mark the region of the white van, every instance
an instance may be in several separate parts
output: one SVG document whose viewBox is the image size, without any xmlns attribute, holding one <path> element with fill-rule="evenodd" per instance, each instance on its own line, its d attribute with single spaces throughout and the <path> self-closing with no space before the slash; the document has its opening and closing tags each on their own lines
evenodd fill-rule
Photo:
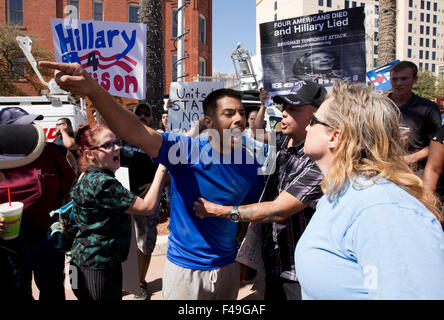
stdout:
<svg viewBox="0 0 444 320">
<path fill-rule="evenodd" d="M 42 127 L 46 135 L 48 141 L 52 141 L 57 137 L 55 133 L 57 120 L 64 117 L 70 119 L 74 130 L 75 131 L 79 125 L 87 123 L 87 117 L 85 100 L 82 98 L 79 104 L 71 102 L 68 95 L 44 96 L 26 96 L 4 97 L 0 97 L 0 110 L 9 107 L 19 107 L 31 114 L 43 115 L 44 119 L 42 120 L 37 120 L 34 122 Z"/>
</svg>

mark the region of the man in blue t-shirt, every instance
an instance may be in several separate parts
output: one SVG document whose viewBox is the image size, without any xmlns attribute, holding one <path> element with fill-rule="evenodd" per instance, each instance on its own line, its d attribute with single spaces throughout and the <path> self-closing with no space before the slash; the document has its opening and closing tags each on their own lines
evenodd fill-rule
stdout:
<svg viewBox="0 0 444 320">
<path fill-rule="evenodd" d="M 203 102 L 205 124 L 209 132 L 209 138 L 192 138 L 170 133 L 160 133 L 140 123 L 136 117 L 123 108 L 78 64 L 40 62 L 40 66 L 56 69 L 61 71 L 55 78 L 60 87 L 78 94 L 87 95 L 99 111 L 111 129 L 122 139 L 139 147 L 150 156 L 168 168 L 171 178 L 171 213 L 169 245 L 163 279 L 163 299 L 236 299 L 240 281 L 240 267 L 235 261 L 237 250 L 236 236 L 239 216 L 237 212 L 233 212 L 231 220 L 225 221 L 217 218 L 201 219 L 193 213 L 193 202 L 201 197 L 222 205 L 239 205 L 257 202 L 263 183 L 263 177 L 258 174 L 260 166 L 251 155 L 242 146 L 242 133 L 246 125 L 245 111 L 241 101 L 241 96 L 237 91 L 229 89 L 219 89 L 208 95 Z"/>
</svg>

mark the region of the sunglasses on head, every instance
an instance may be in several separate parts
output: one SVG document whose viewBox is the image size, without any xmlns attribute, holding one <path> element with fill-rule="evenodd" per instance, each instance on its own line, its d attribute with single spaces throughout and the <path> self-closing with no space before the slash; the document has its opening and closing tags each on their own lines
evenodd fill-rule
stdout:
<svg viewBox="0 0 444 320">
<path fill-rule="evenodd" d="M 98 146 L 95 146 L 88 149 L 92 150 L 99 149 L 99 148 L 103 149 L 107 151 L 113 150 L 115 146 L 120 147 L 121 145 L 121 141 L 120 139 L 116 139 L 118 140 L 111 141 Z"/>
<path fill-rule="evenodd" d="M 317 123 L 328 127 L 332 129 L 336 129 L 334 127 L 327 123 L 320 120 L 314 115 L 313 114 L 310 120 L 309 125 L 312 126 Z"/>
<path fill-rule="evenodd" d="M 138 110 L 134 113 L 138 116 L 139 116 L 143 115 L 147 117 L 151 117 L 151 113 L 150 111 Z"/>
</svg>

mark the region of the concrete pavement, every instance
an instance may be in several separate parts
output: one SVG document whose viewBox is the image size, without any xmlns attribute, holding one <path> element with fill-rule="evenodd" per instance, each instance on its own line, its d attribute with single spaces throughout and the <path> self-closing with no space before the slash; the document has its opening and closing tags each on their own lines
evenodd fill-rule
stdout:
<svg viewBox="0 0 444 320">
<path fill-rule="evenodd" d="M 163 252 L 160 248 L 156 254 L 152 256 L 150 265 L 147 274 L 146 281 L 148 284 L 148 290 L 152 295 L 150 300 L 162 300 L 161 289 L 162 291 L 162 277 L 163 269 L 166 259 L 166 254 L 158 254 Z M 238 300 L 262 300 L 263 298 L 259 291 L 253 289 L 253 285 L 252 281 L 247 283 L 243 283 L 238 296 Z M 65 292 L 67 300 L 77 300 L 75 296 L 70 288 L 66 288 Z M 33 295 L 35 299 L 38 299 L 38 290 L 33 281 Z M 123 300 L 134 300 L 134 294 L 128 294 L 123 296 Z M 263 279 L 258 279 L 256 284 L 259 288 L 263 288 Z M 158 243 L 161 245 L 163 240 Z"/>
</svg>

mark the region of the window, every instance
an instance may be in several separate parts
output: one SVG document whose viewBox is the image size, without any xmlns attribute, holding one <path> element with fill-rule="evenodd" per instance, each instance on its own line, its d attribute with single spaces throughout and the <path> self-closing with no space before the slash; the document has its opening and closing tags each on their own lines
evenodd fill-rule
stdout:
<svg viewBox="0 0 444 320">
<path fill-rule="evenodd" d="M 428 22 L 429 24 L 430 20 L 430 14 L 427 14 L 426 17 L 426 22 Z"/>
<path fill-rule="evenodd" d="M 412 24 L 408 24 L 408 32 L 412 32 Z"/>
<path fill-rule="evenodd" d="M 429 47 L 430 45 L 428 37 L 426 40 L 426 47 Z"/>
<path fill-rule="evenodd" d="M 379 33 L 378 32 L 374 32 L 374 41 L 378 41 Z"/>
<path fill-rule="evenodd" d="M 103 5 L 102 1 L 94 0 L 93 5 L 93 20 L 99 21 L 103 21 Z"/>
<path fill-rule="evenodd" d="M 349 0 L 345 0 L 344 6 L 346 10 L 347 9 L 351 6 L 350 5 Z"/>
<path fill-rule="evenodd" d="M 171 69 L 172 73 L 171 71 L 172 77 L 172 82 L 176 82 L 177 80 L 177 65 L 176 67 L 177 59 L 177 55 L 172 55 L 172 71 Z"/>
<path fill-rule="evenodd" d="M 427 10 L 431 10 L 431 2 L 429 1 L 427 1 Z"/>
<path fill-rule="evenodd" d="M 378 46 L 376 45 L 374 45 L 374 54 L 378 54 Z"/>
<path fill-rule="evenodd" d="M 361 1 L 361 7 L 365 7 L 365 3 L 362 3 Z"/>
<path fill-rule="evenodd" d="M 379 5 L 375 5 L 375 14 L 379 14 Z"/>
<path fill-rule="evenodd" d="M 202 43 L 207 43 L 206 38 L 206 20 L 204 16 L 200 15 L 199 16 L 199 41 Z"/>
<path fill-rule="evenodd" d="M 8 13 L 8 22 L 12 24 L 21 25 L 23 25 L 23 1 L 21 0 L 9 0 Z"/>
<path fill-rule="evenodd" d="M 437 11 L 438 11 L 438 4 L 436 3 L 432 4 L 434 5 L 434 9 L 432 10 Z"/>
<path fill-rule="evenodd" d="M 278 3 L 276 0 L 274 3 L 274 9 L 276 12 L 278 4 Z"/>
<path fill-rule="evenodd" d="M 411 58 L 412 56 L 412 49 L 408 49 L 407 55 L 408 53 L 408 58 Z"/>
<path fill-rule="evenodd" d="M 437 35 L 437 31 L 436 27 L 433 27 L 433 36 L 436 36 Z"/>
<path fill-rule="evenodd" d="M 435 48 L 436 48 L 436 39 L 433 39 L 432 42 L 432 47 Z"/>
<path fill-rule="evenodd" d="M 421 61 L 419 64 L 419 69 L 422 70 L 423 68 L 423 64 Z"/>
<path fill-rule="evenodd" d="M 420 13 L 420 21 L 424 21 L 424 13 Z"/>
<path fill-rule="evenodd" d="M 327 7 L 330 7 L 331 9 L 332 5 L 332 0 L 327 0 Z"/>
<path fill-rule="evenodd" d="M 356 1 L 352 1 L 352 6 L 353 8 L 357 7 L 357 2 Z"/>
<path fill-rule="evenodd" d="M 318 10 L 318 13 L 323 13 L 323 10 Z"/>
<path fill-rule="evenodd" d="M 429 51 L 425 51 L 425 59 L 427 59 L 428 61 L 429 57 Z"/>
<path fill-rule="evenodd" d="M 13 59 L 10 63 L 12 73 L 14 78 L 20 78 L 25 76 L 25 60 L 22 56 L 22 58 Z"/>
<path fill-rule="evenodd" d="M 432 53 L 432 60 L 436 60 L 436 53 L 434 50 Z"/>
<path fill-rule="evenodd" d="M 421 0 L 421 9 L 424 9 L 425 7 L 425 1 L 423 0 Z"/>
<path fill-rule="evenodd" d="M 128 9 L 128 22 L 138 23 L 139 21 L 139 15 L 138 10 L 139 12 L 139 6 L 134 4 L 129 4 Z"/>
<path fill-rule="evenodd" d="M 424 27 L 422 24 L 420 27 L 420 34 L 424 34 Z"/>
<path fill-rule="evenodd" d="M 428 26 L 426 26 L 426 35 L 429 35 L 430 33 L 430 27 Z"/>
<path fill-rule="evenodd" d="M 425 70 L 427 71 L 429 68 L 429 64 L 427 63 L 425 63 Z"/>
<path fill-rule="evenodd" d="M 206 60 L 203 58 L 199 57 L 199 75 L 204 76 L 206 75 Z"/>
<path fill-rule="evenodd" d="M 409 0 L 409 7 L 413 7 L 413 0 Z"/>
<path fill-rule="evenodd" d="M 172 38 L 176 38 L 178 34 L 178 9 L 176 8 L 172 8 L 172 20 L 171 18 L 172 24 Z"/>
<path fill-rule="evenodd" d="M 79 1 L 77 0 L 70 0 L 68 4 L 74 8 L 68 8 L 70 9 L 69 14 L 70 16 L 71 14 L 71 18 L 75 19 L 79 19 Z"/>
<path fill-rule="evenodd" d="M 419 53 L 419 58 L 422 59 L 423 59 L 423 50 L 420 50 Z"/>
<path fill-rule="evenodd" d="M 410 36 L 408 36 L 408 45 L 412 45 L 412 37 Z"/>
<path fill-rule="evenodd" d="M 318 0 L 318 4 L 319 6 L 323 6 L 323 0 Z"/>
<path fill-rule="evenodd" d="M 422 38 L 420 38 L 420 45 L 421 47 L 424 46 L 424 39 Z"/>
<path fill-rule="evenodd" d="M 433 23 L 436 24 L 437 22 L 437 15 L 433 15 Z"/>
<path fill-rule="evenodd" d="M 409 11 L 408 18 L 410 20 L 414 19 L 413 18 L 413 12 L 411 11 Z"/>
<path fill-rule="evenodd" d="M 379 27 L 379 18 L 375 18 L 374 21 L 374 27 L 377 28 Z"/>
<path fill-rule="evenodd" d="M 278 20 L 277 15 L 276 13 L 274 16 L 274 21 L 277 21 Z"/>
<path fill-rule="evenodd" d="M 432 68 L 432 72 L 435 73 L 436 69 L 435 71 L 435 64 L 431 64 Z"/>
</svg>

